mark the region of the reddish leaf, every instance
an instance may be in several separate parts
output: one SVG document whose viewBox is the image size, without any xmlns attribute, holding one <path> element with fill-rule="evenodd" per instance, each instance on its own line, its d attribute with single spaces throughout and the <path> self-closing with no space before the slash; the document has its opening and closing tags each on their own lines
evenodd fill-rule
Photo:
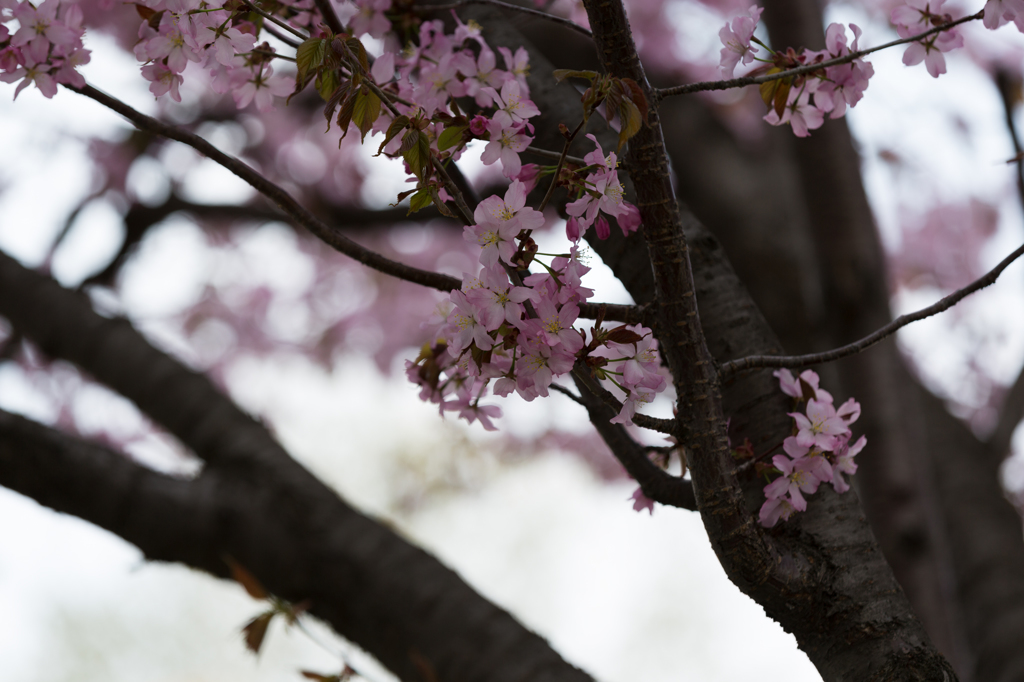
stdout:
<svg viewBox="0 0 1024 682">
<path fill-rule="evenodd" d="M 256 617 L 247 624 L 242 630 L 246 646 L 254 653 L 258 653 L 264 641 L 267 631 L 269 625 L 276 613 L 275 611 L 268 611 Z"/>
<path fill-rule="evenodd" d="M 225 556 L 224 558 L 230 569 L 234 580 L 243 586 L 247 593 L 253 598 L 259 600 L 263 600 L 267 598 L 269 594 L 256 577 L 230 556 Z"/>
</svg>

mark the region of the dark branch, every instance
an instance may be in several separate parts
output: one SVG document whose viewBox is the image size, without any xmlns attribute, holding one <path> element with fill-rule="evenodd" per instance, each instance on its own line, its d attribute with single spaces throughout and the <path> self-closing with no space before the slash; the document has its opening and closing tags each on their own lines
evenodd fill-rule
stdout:
<svg viewBox="0 0 1024 682">
<path fill-rule="evenodd" d="M 340 34 L 344 32 L 344 26 L 342 25 L 338 16 L 331 5 L 329 0 L 313 0 L 324 21 L 334 34 Z"/>
<path fill-rule="evenodd" d="M 109 529 L 140 548 L 149 559 L 179 562 L 226 577 L 225 552 L 251 571 L 272 592 L 294 603 L 310 599 L 313 613 L 375 655 L 404 681 L 421 680 L 424 660 L 437 679 L 460 679 L 469 682 L 509 682 L 517 678 L 558 682 L 585 682 L 591 678 L 564 662 L 542 639 L 522 627 L 511 616 L 480 597 L 449 569 L 381 525 L 359 514 L 296 462 L 281 447 L 263 426 L 243 413 L 205 379 L 149 345 L 126 321 L 99 317 L 84 298 L 0 254 L 0 313 L 49 355 L 70 360 L 128 398 L 208 461 L 198 479 L 179 481 L 146 470 L 97 445 L 79 441 L 23 419 L 0 413 L 0 483 Z"/>
<path fill-rule="evenodd" d="M 285 30 L 291 33 L 303 41 L 310 38 L 285 22 L 257 7 L 254 3 L 249 0 L 241 0 L 247 7 L 261 16 L 266 20 L 278 25 Z"/>
<path fill-rule="evenodd" d="M 457 2 L 444 5 L 417 7 L 416 11 L 423 13 L 450 10 L 473 4 L 494 6 L 505 10 L 522 13 L 556 23 L 579 33 L 589 38 L 593 37 L 591 31 L 567 19 L 535 9 L 495 0 L 461 0 Z"/>
<path fill-rule="evenodd" d="M 840 57 L 771 74 L 744 77 L 718 81 L 701 82 L 660 89 L 656 91 L 658 99 L 676 95 L 705 91 L 725 90 L 764 83 L 811 73 L 833 66 L 849 63 L 874 52 L 907 43 L 914 42 L 964 23 L 984 17 L 984 11 L 947 23 L 911 37 L 896 40 L 882 45 L 851 53 Z"/>
<path fill-rule="evenodd" d="M 647 497 L 662 504 L 697 511 L 697 506 L 691 482 L 680 477 L 673 476 L 656 465 L 648 458 L 646 449 L 633 439 L 622 425 L 610 423 L 619 410 L 608 405 L 601 395 L 606 392 L 581 363 L 577 363 L 572 372 L 573 378 L 580 392 L 580 401 L 587 409 L 591 421 L 610 449 L 632 478 L 636 480 Z"/>
<path fill-rule="evenodd" d="M 558 161 L 564 157 L 562 153 L 530 146 L 528 146 L 524 151 L 538 156 L 556 161 Z M 581 158 L 567 155 L 565 155 L 564 160 L 584 167 L 586 164 L 585 160 Z"/>
<path fill-rule="evenodd" d="M 574 378 L 578 385 L 582 378 L 577 375 L 578 371 L 587 377 L 587 389 L 593 394 L 595 400 L 598 400 L 611 411 L 609 419 L 615 416 L 621 411 L 623 404 L 612 394 L 591 377 L 588 369 L 577 365 L 573 370 Z M 634 414 L 632 420 L 635 425 L 670 435 L 675 434 L 676 421 L 652 417 L 641 414 Z"/>
<path fill-rule="evenodd" d="M 240 160 L 221 151 L 199 136 L 159 121 L 143 114 L 117 99 L 88 85 L 83 88 L 65 85 L 70 89 L 91 98 L 125 117 L 140 129 L 183 143 L 195 149 L 242 179 L 274 202 L 289 216 L 290 220 L 305 228 L 330 246 L 367 266 L 394 277 L 443 291 L 460 288 L 461 284 L 457 279 L 443 274 L 424 270 L 391 260 L 358 244 L 324 223 L 302 206 L 287 192 Z"/>
<path fill-rule="evenodd" d="M 726 362 L 720 366 L 720 374 L 723 381 L 740 372 L 763 368 L 800 368 L 840 359 L 860 352 L 884 339 L 906 325 L 945 311 L 967 296 L 994 283 L 1003 270 L 1024 253 L 1023 244 L 985 275 L 974 282 L 954 292 L 932 305 L 913 313 L 902 315 L 864 338 L 833 350 L 820 353 L 795 356 L 750 356 Z"/>
</svg>

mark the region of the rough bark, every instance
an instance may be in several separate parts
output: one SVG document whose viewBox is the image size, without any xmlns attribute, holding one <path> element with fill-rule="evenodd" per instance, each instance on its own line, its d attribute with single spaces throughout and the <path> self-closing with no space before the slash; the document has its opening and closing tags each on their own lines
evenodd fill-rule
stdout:
<svg viewBox="0 0 1024 682">
<path fill-rule="evenodd" d="M 913 394 L 905 390 L 909 377 L 893 340 L 869 351 L 834 365 L 843 393 L 857 397 L 864 409 L 859 425 L 868 437 L 869 446 L 859 458 L 858 484 L 868 517 L 893 570 L 939 649 L 955 661 L 959 671 L 967 671 L 967 657 L 949 565 L 949 550 L 934 484 L 934 474 L 923 448 L 924 424 Z M 859 163 L 845 120 L 831 120 L 805 140 L 790 137 L 790 146 L 809 219 L 810 233 L 821 272 L 825 324 L 821 336 L 833 347 L 862 337 L 891 321 L 883 253 L 860 176 Z M 766 4 L 765 21 L 774 46 L 819 49 L 825 47 L 821 7 L 813 0 L 773 0 Z"/>
<path fill-rule="evenodd" d="M 823 491 L 817 507 L 797 527 L 789 525 L 769 534 L 753 524 L 758 485 L 748 486 L 745 499 L 734 464 L 722 458 L 712 430 L 715 412 L 704 403 L 721 401 L 716 380 L 704 382 L 694 364 L 704 362 L 704 356 L 683 354 L 673 362 L 672 354 L 693 341 L 688 328 L 706 318 L 706 339 L 723 355 L 762 346 L 778 349 L 777 342 L 734 278 L 711 235 L 690 244 L 678 233 L 684 223 L 672 192 L 657 109 L 648 112 L 649 122 L 630 143 L 627 166 L 633 179 L 652 262 L 656 311 L 662 347 L 675 376 L 682 424 L 680 435 L 686 445 L 698 504 L 714 548 L 731 579 L 793 633 L 825 679 L 928 679 L 955 676 L 948 663 L 932 648 L 881 555 L 852 495 L 840 496 Z M 734 393 L 719 404 L 731 414 L 740 433 L 750 434 L 759 447 L 788 433 L 784 407 L 769 378 L 764 372 L 737 379 Z M 604 67 L 614 76 L 633 78 L 654 102 L 635 50 L 620 2 L 589 2 L 585 4 Z M 693 290 L 689 259 L 702 259 L 705 286 L 729 288 L 729 297 L 716 300 L 709 294 L 707 309 L 701 289 Z M 727 301 L 725 313 L 719 309 L 718 321 L 732 317 L 733 330 L 714 328 L 706 312 Z M 701 305 L 701 314 L 685 311 L 691 297 Z M 662 258 L 685 274 L 677 275 Z M 685 211 L 687 224 L 695 222 Z"/>
</svg>

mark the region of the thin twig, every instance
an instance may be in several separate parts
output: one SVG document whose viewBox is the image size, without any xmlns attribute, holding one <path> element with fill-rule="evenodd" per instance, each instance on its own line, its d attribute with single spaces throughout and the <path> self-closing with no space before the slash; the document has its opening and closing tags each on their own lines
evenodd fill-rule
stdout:
<svg viewBox="0 0 1024 682">
<path fill-rule="evenodd" d="M 474 4 L 492 5 L 506 10 L 523 13 L 557 23 L 592 39 L 593 35 L 591 31 L 567 19 L 539 10 L 495 0 L 461 0 L 457 2 L 445 5 L 417 7 L 413 10 L 422 13 L 457 9 L 464 6 Z"/>
<path fill-rule="evenodd" d="M 659 100 L 669 96 L 705 91 L 723 90 L 764 83 L 814 72 L 829 67 L 848 63 L 874 52 L 907 43 L 914 42 L 956 26 L 983 17 L 984 11 L 947 23 L 911 37 L 899 39 L 882 45 L 855 52 L 833 59 L 818 63 L 805 65 L 776 73 L 757 76 L 751 76 L 718 81 L 701 82 L 660 89 L 654 92 Z"/>
<path fill-rule="evenodd" d="M 537 210 L 543 212 L 552 195 L 554 190 L 558 183 L 559 175 L 563 166 L 569 149 L 576 136 L 586 123 L 585 117 L 567 138 L 564 144 L 562 152 L 557 163 L 553 177 L 548 189 Z"/>
<path fill-rule="evenodd" d="M 330 0 L 314 0 L 316 6 L 325 22 L 334 34 L 339 34 L 344 33 L 344 26 L 342 25 L 338 16 L 331 5 Z"/>
<path fill-rule="evenodd" d="M 268 24 L 264 23 L 262 29 L 267 32 L 278 40 L 284 43 L 294 49 L 298 49 L 301 43 L 294 40 L 286 36 L 282 33 Z"/>
<path fill-rule="evenodd" d="M 572 373 L 579 378 L 586 381 L 588 389 L 606 405 L 618 414 L 622 410 L 623 404 L 615 396 L 592 377 L 582 376 L 588 372 L 575 366 Z M 634 413 L 632 420 L 635 425 L 652 430 L 671 435 L 676 433 L 676 424 L 675 420 L 652 417 L 638 413 Z"/>
<path fill-rule="evenodd" d="M 275 51 L 259 49 L 258 48 L 252 50 L 249 54 L 255 54 L 267 56 L 292 62 L 296 62 L 295 58 L 275 52 Z M 245 56 L 241 54 L 237 56 Z"/>
<path fill-rule="evenodd" d="M 125 117 L 140 129 L 186 144 L 238 176 L 278 205 L 295 223 L 304 227 L 327 244 L 369 267 L 394 277 L 446 292 L 461 287 L 461 281 L 450 276 L 413 267 L 387 258 L 353 241 L 320 220 L 298 202 L 286 191 L 240 160 L 221 151 L 204 139 L 194 134 L 164 123 L 139 112 L 123 102 L 88 85 L 82 88 L 64 85 L 69 89 L 91 98 Z"/>
<path fill-rule="evenodd" d="M 532 154 L 557 161 L 563 157 L 562 153 L 543 149 L 531 146 L 527 146 L 524 152 Z M 585 160 L 581 158 L 567 155 L 563 158 L 568 162 L 579 165 L 586 165 Z"/>
<path fill-rule="evenodd" d="M 305 35 L 285 22 L 257 7 L 254 3 L 249 0 L 241 0 L 244 4 L 259 15 L 284 29 L 304 41 L 310 37 Z"/>
<path fill-rule="evenodd" d="M 751 356 L 723 363 L 720 367 L 720 377 L 723 381 L 742 371 L 764 368 L 799 368 L 837 360 L 860 352 L 884 339 L 903 327 L 911 323 L 945 311 L 967 296 L 993 283 L 1003 271 L 1007 267 L 1024 253 L 1023 244 L 985 275 L 972 283 L 954 292 L 932 305 L 910 314 L 902 315 L 871 334 L 857 341 L 833 350 L 821 353 L 795 356 Z"/>
<path fill-rule="evenodd" d="M 550 389 L 561 393 L 565 395 L 575 402 L 581 405 L 585 405 L 582 399 L 577 395 L 568 389 L 552 382 L 549 386 Z"/>
</svg>

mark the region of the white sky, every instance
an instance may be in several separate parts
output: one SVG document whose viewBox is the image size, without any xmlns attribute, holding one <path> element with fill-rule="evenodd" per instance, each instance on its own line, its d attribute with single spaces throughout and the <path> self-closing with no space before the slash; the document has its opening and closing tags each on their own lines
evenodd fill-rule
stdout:
<svg viewBox="0 0 1024 682">
<path fill-rule="evenodd" d="M 659 507 L 653 517 L 633 512 L 628 501 L 633 485 L 600 483 L 578 460 L 557 454 L 516 463 L 501 460 L 481 430 L 443 421 L 400 378 L 382 379 L 365 361 L 352 357 L 329 376 L 303 362 L 238 362 L 228 381 L 242 406 L 268 419 L 291 452 L 358 507 L 387 520 L 461 573 L 476 588 L 545 636 L 569 659 L 608 682 L 757 679 L 796 682 L 820 679 L 794 642 L 728 582 L 712 553 L 696 514 Z M 108 534 L 0 489 L 0 679 L 23 682 L 299 679 L 298 668 L 334 673 L 335 659 L 302 637 L 274 630 L 259 660 L 245 653 L 237 630 L 260 609 L 237 587 L 176 566 L 145 565 L 136 550 Z M 897 239 L 897 208 L 916 192 L 921 202 L 956 195 L 1002 198 L 1008 178 L 1001 114 L 990 86 L 967 60 L 950 57 L 950 73 L 935 83 L 922 69 L 903 68 L 898 52 L 873 57 L 877 75 L 850 122 L 862 145 L 867 184 L 887 242 Z M 0 89 L 0 158 L 19 161 L 0 165 L 0 248 L 32 264 L 38 261 L 70 209 L 90 189 L 84 139 L 90 135 L 111 135 L 125 124 L 93 102 L 64 91 L 50 102 L 30 88 L 11 104 L 9 85 Z M 1005 314 L 1020 308 L 1024 269 L 1017 264 L 972 304 L 969 322 L 930 321 L 902 332 L 900 342 L 928 365 L 931 381 L 948 389 L 972 349 L 964 324 L 998 330 L 1002 336 L 984 361 L 1011 379 L 1024 360 L 1024 316 Z M 132 266 L 125 306 L 133 314 L 150 317 L 178 308 L 193 297 L 208 267 L 194 227 L 178 223 L 161 231 Z M 103 264 L 119 243 L 120 229 L 113 209 L 99 205 L 81 217 L 54 269 L 59 279 L 72 284 Z M 109 44 L 92 34 L 93 62 L 84 71 L 90 81 L 149 113 L 155 109 L 134 64 L 113 54 Z M 548 401 L 506 403 L 505 429 L 523 431 L 554 423 L 582 423 L 579 409 L 556 396 Z M 0 405 L 46 419 L 46 406 L 11 372 L 0 374 Z M 895 147 L 926 170 L 897 196 L 876 151 Z M 1008 210 L 987 255 L 992 265 L 1022 240 L 1019 210 Z M 189 188 L 199 197 L 213 187 L 217 201 L 247 192 L 223 171 L 210 167 Z M 936 112 L 957 106 L 972 124 L 965 143 Z M 159 191 L 163 170 L 140 167 L 132 178 L 139 190 Z M 935 296 L 922 291 L 896 300 L 899 313 L 928 304 Z M 130 408 L 96 392 L 96 410 L 132 417 Z M 425 489 L 433 492 L 410 510 L 401 504 Z M 867 30 L 864 45 L 888 39 L 882 32 Z M 615 301 L 622 293 L 608 288 L 597 297 Z M 387 183 L 383 173 L 371 186 Z"/>
</svg>

